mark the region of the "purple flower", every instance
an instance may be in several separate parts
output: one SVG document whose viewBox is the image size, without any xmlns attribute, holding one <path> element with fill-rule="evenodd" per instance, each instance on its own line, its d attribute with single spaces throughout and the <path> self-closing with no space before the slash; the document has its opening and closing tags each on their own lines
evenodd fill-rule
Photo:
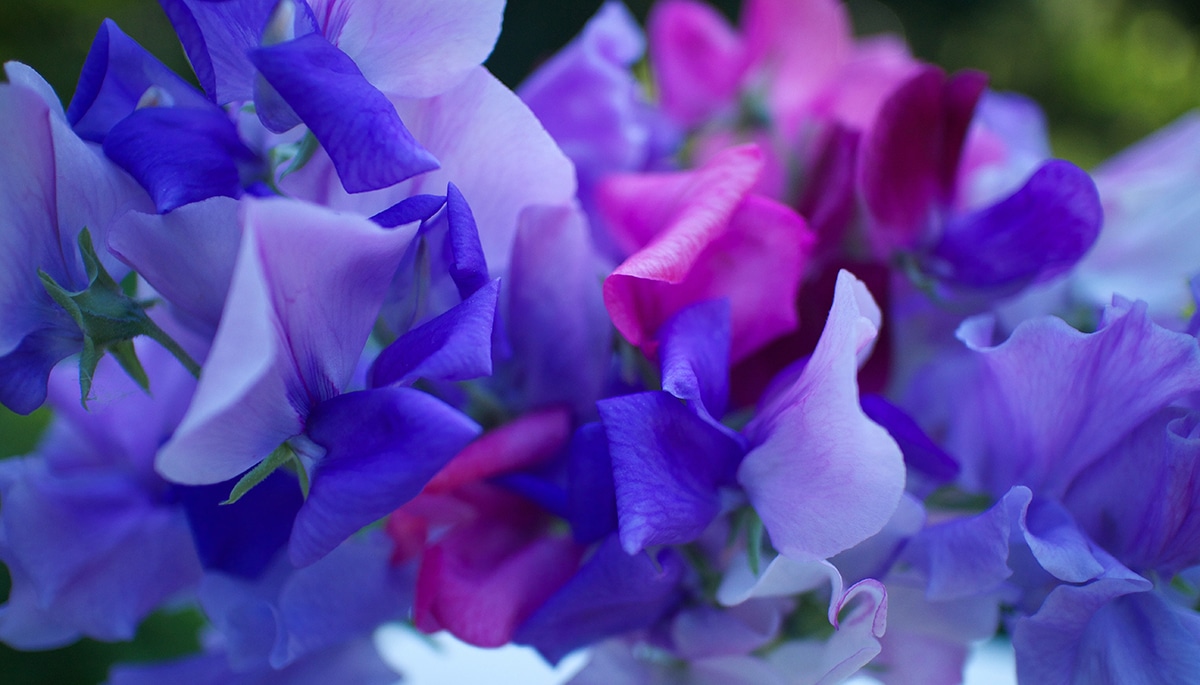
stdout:
<svg viewBox="0 0 1200 685">
<path fill-rule="evenodd" d="M 888 97 L 861 149 L 860 182 L 871 220 L 869 236 L 877 252 L 885 256 L 897 251 L 911 254 L 921 272 L 952 295 L 993 298 L 1009 296 L 1032 284 L 1042 282 L 1064 273 L 1088 250 L 1098 233 L 1103 216 L 1095 186 L 1085 172 L 1066 162 L 1053 160 L 1041 164 L 1014 193 L 982 206 L 966 205 L 960 186 L 965 143 L 974 112 L 985 87 L 985 75 L 968 71 L 949 77 L 935 67 L 925 67 L 909 78 Z"/>
<path fill-rule="evenodd" d="M 0 325 L 0 403 L 22 414 L 34 411 L 45 399 L 47 377 L 55 364 L 82 348 L 83 334 L 70 315 L 51 299 L 39 277 L 39 269 L 66 290 L 81 291 L 89 284 L 77 246 L 77 236 L 87 227 L 97 245 L 104 246 L 111 223 L 128 209 L 149 209 L 148 199 L 130 178 L 72 132 L 62 110 L 51 89 L 31 69 L 11 62 L 6 67 L 11 83 L 0 85 L 0 118 L 9 130 L 23 132 L 0 150 L 0 166 L 7 178 L 0 196 L 0 214 L 5 218 L 0 240 L 5 277 L 0 280 L 0 303 L 6 312 Z M 101 263 L 119 278 L 127 271 L 101 248 Z"/>
</svg>

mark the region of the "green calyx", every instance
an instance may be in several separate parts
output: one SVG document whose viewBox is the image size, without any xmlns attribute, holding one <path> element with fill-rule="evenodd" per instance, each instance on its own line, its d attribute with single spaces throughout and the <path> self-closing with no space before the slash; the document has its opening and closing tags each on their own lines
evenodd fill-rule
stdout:
<svg viewBox="0 0 1200 685">
<path fill-rule="evenodd" d="M 295 473 L 298 478 L 303 496 L 306 500 L 309 493 L 309 480 L 307 472 L 297 453 L 289 444 L 285 442 L 277 448 L 266 458 L 243 476 L 234 487 L 227 500 L 220 504 L 225 505 L 230 505 L 235 503 L 279 468 L 287 468 Z"/>
<path fill-rule="evenodd" d="M 39 277 L 51 298 L 69 314 L 83 334 L 83 347 L 80 358 L 81 401 L 85 408 L 97 365 L 106 352 L 112 355 L 131 377 L 144 389 L 149 390 L 149 380 L 136 354 L 132 341 L 137 335 L 150 337 L 169 351 L 195 376 L 199 375 L 200 367 L 177 343 L 149 318 L 145 310 L 147 304 L 130 298 L 102 265 L 95 251 L 89 231 L 85 227 L 79 234 L 78 242 L 89 285 L 81 291 L 73 292 L 64 288 L 43 270 L 38 270 Z"/>
</svg>

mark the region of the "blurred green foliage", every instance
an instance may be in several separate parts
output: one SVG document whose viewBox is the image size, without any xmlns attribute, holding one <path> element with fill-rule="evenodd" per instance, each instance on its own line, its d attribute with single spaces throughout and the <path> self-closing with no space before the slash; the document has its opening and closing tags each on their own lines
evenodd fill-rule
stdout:
<svg viewBox="0 0 1200 685">
<path fill-rule="evenodd" d="M 1193 0 L 848 0 L 860 33 L 903 32 L 917 55 L 951 69 L 971 67 L 989 72 L 995 89 L 1020 91 L 1034 97 L 1046 109 L 1057 154 L 1089 167 L 1200 104 L 1200 4 Z M 16 59 L 31 65 L 50 81 L 64 101 L 69 101 L 93 35 L 106 16 L 170 66 L 190 78 L 187 62 L 163 14 L 154 0 L 4 0 L 0 5 L 0 60 Z M 193 612 L 152 616 L 132 643 L 108 645 L 86 640 L 63 650 L 25 654 L 0 646 L 0 679 L 7 685 L 63 685 L 100 682 L 112 662 L 182 655 L 197 648 L 196 633 L 203 620 Z M 600 0 L 509 0 L 503 33 L 488 66 L 511 86 L 568 41 L 600 4 Z M 30 451 L 49 418 L 45 410 L 20 418 L 0 407 L 0 458 Z M 644 19 L 652 0 L 627 0 L 634 13 Z M 737 16 L 738 0 L 716 2 L 729 17 Z M 0 600 L 7 598 L 8 576 L 0 564 Z"/>
</svg>

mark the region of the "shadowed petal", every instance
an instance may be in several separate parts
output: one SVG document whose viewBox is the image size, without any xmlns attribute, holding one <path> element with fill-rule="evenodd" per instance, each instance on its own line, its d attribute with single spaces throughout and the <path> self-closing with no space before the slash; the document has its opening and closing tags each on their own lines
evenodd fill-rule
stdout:
<svg viewBox="0 0 1200 685">
<path fill-rule="evenodd" d="M 573 650 L 598 642 L 603 638 L 651 626 L 681 600 L 679 585 L 685 571 L 683 560 L 672 550 L 662 550 L 653 561 L 648 555 L 628 556 L 614 536 L 605 541 L 571 579 L 522 624 L 514 636 L 514 641 L 533 646 L 549 661 L 556 663 Z"/>
</svg>

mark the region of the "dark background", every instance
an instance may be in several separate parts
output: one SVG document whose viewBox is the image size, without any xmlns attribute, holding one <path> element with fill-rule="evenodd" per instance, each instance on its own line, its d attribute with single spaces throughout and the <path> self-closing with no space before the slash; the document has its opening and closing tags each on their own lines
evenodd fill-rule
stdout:
<svg viewBox="0 0 1200 685">
<path fill-rule="evenodd" d="M 1193 0 L 849 0 L 858 33 L 903 32 L 917 56 L 953 69 L 972 67 L 989 72 L 995 89 L 1020 91 L 1036 98 L 1048 112 L 1056 154 L 1089 168 L 1200 103 L 1200 4 Z M 69 101 L 93 34 L 105 16 L 114 19 L 122 29 L 182 74 L 191 74 L 169 25 L 154 0 L 0 0 L 0 60 L 18 60 L 33 66 L 50 81 L 64 101 Z M 111 646 L 86 640 L 63 650 L 25 655 L 0 646 L 0 683 L 7 685 L 69 685 L 100 682 L 112 661 L 161 658 L 195 649 L 199 616 L 185 614 L 153 616 L 133 642 Z M 488 67 L 513 87 L 532 69 L 568 41 L 599 6 L 600 0 L 509 0 L 504 30 Z M 20 419 L 0 408 L 0 457 L 28 452 L 47 416 Z M 626 0 L 635 13 L 643 19 L 651 0 Z M 731 17 L 737 16 L 738 0 L 720 0 L 716 3 Z M 7 596 L 7 575 L 0 563 L 0 602 Z"/>
</svg>

